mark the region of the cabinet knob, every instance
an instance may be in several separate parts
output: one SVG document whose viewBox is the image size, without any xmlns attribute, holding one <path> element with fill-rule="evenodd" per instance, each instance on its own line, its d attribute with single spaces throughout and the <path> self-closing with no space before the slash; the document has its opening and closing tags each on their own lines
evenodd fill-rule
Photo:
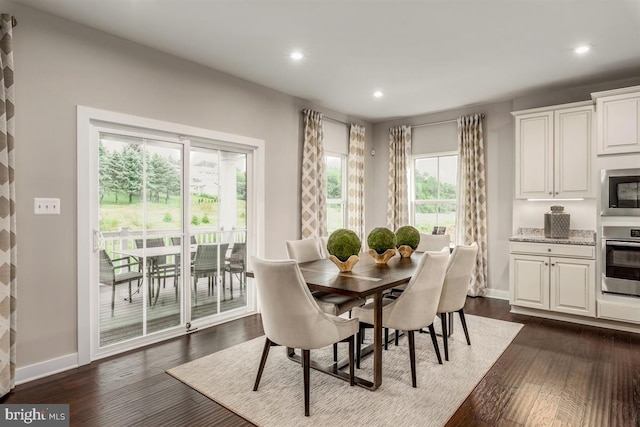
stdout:
<svg viewBox="0 0 640 427">
<path fill-rule="evenodd" d="M 560 192 L 555 192 L 556 195 L 560 194 L 558 193 Z"/>
<path fill-rule="evenodd" d="M 549 265 L 548 262 L 545 262 L 545 266 L 548 266 Z"/>
<path fill-rule="evenodd" d="M 551 266 L 555 266 L 555 263 L 552 263 Z"/>
<path fill-rule="evenodd" d="M 548 252 L 551 252 L 553 250 L 550 248 L 548 248 Z"/>
<path fill-rule="evenodd" d="M 552 195 L 554 193 L 550 192 L 549 191 L 549 195 Z"/>
</svg>

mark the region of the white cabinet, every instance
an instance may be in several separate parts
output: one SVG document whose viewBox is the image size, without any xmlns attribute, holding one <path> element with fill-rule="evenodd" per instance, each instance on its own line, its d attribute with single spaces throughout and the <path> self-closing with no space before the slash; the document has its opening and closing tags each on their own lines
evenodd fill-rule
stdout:
<svg viewBox="0 0 640 427">
<path fill-rule="evenodd" d="M 597 123 L 597 154 L 599 155 L 640 152 L 640 86 L 593 93 L 592 98 L 596 101 Z"/>
<path fill-rule="evenodd" d="M 595 287 L 595 247 L 591 246 L 571 245 L 560 245 L 537 243 L 529 243 L 513 242 L 511 246 L 510 265 L 510 301 L 512 305 L 572 314 L 595 317 L 595 302 L 596 298 Z"/>
<path fill-rule="evenodd" d="M 515 120 L 516 160 L 516 198 L 529 199 L 574 198 L 595 198 L 592 176 L 592 161 L 593 107 L 589 101 L 561 106 L 514 112 Z"/>
</svg>

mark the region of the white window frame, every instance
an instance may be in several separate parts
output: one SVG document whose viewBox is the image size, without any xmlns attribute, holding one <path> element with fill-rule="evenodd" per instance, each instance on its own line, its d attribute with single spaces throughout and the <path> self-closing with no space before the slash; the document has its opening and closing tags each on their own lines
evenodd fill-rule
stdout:
<svg viewBox="0 0 640 427">
<path fill-rule="evenodd" d="M 328 169 L 327 164 L 327 158 L 332 157 L 341 158 L 341 168 L 342 198 L 338 199 L 328 199 L 328 192 L 326 193 L 327 197 L 326 201 L 327 209 L 326 215 L 327 221 L 327 230 L 328 228 L 328 214 L 329 204 L 338 204 L 342 206 L 343 222 L 343 228 L 347 228 L 348 221 L 347 212 L 348 205 L 347 170 L 348 156 L 344 154 L 332 152 L 325 152 L 325 175 Z"/>
<path fill-rule="evenodd" d="M 456 156 L 458 159 L 458 170 L 456 170 L 456 187 L 459 191 L 458 187 L 459 183 L 459 153 L 456 151 L 448 151 L 446 152 L 442 152 L 425 154 L 413 155 L 411 160 L 409 188 L 410 194 L 410 221 L 413 226 L 416 226 L 416 221 L 415 217 L 417 205 L 428 205 L 451 204 L 456 204 L 456 213 L 459 209 L 458 202 L 458 197 L 454 200 L 444 199 L 416 200 L 415 189 L 416 168 L 415 165 L 416 161 L 421 159 L 438 158 L 438 185 L 440 185 L 439 174 L 440 163 L 439 158 L 443 157 Z"/>
</svg>

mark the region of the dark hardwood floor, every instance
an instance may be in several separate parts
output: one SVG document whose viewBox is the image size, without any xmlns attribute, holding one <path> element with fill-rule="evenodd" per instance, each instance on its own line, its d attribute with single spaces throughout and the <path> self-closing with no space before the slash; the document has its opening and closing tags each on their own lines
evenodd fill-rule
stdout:
<svg viewBox="0 0 640 427">
<path fill-rule="evenodd" d="M 468 298 L 465 313 L 524 323 L 524 327 L 502 356 L 448 422 L 447 426 L 507 426 L 530 425 L 577 426 L 640 426 L 640 335 L 512 314 L 506 301 L 484 298 Z M 121 355 L 95 362 L 90 365 L 18 386 L 1 403 L 69 403 L 71 412 L 71 424 L 81 426 L 251 426 L 246 421 L 166 374 L 164 370 L 262 335 L 261 318 L 256 315 Z"/>
</svg>

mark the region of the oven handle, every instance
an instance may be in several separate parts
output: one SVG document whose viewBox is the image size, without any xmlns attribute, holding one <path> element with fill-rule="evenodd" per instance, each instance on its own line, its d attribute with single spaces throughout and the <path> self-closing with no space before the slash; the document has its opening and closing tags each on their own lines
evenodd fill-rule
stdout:
<svg viewBox="0 0 640 427">
<path fill-rule="evenodd" d="M 640 247 L 640 242 L 632 242 L 622 241 L 610 240 L 606 240 L 606 245 L 609 246 L 613 246 L 634 247 Z"/>
</svg>

